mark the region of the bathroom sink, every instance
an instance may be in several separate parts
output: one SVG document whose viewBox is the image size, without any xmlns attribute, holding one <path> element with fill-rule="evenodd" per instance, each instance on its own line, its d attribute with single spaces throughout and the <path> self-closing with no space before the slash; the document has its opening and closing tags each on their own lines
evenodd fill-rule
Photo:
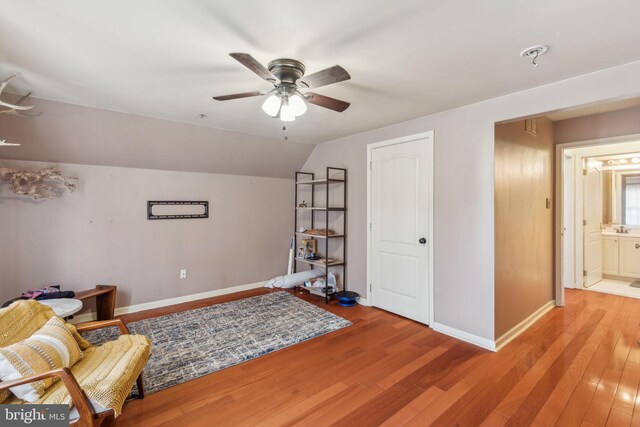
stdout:
<svg viewBox="0 0 640 427">
<path fill-rule="evenodd" d="M 630 230 L 629 233 L 618 233 L 614 231 L 609 230 L 605 230 L 600 233 L 604 236 L 629 237 L 640 237 L 640 230 L 634 229 L 635 230 Z"/>
</svg>

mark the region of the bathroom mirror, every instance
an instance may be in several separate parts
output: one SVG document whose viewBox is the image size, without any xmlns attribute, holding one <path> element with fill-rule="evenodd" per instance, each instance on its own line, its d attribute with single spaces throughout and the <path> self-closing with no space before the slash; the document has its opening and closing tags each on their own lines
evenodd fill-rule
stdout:
<svg viewBox="0 0 640 427">
<path fill-rule="evenodd" d="M 603 187 L 602 220 L 603 224 L 612 224 L 612 223 L 636 227 L 640 227 L 640 170 L 605 170 L 602 174 Z"/>
</svg>

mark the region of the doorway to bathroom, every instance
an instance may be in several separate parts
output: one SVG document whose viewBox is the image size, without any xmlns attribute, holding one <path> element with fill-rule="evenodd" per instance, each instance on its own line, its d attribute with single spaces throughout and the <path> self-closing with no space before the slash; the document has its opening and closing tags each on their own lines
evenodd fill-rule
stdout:
<svg viewBox="0 0 640 427">
<path fill-rule="evenodd" d="M 640 298 L 640 139 L 635 137 L 625 140 L 620 138 L 558 145 L 557 152 L 562 202 L 561 227 L 561 243 L 562 283 L 563 288 L 574 288 Z"/>
</svg>

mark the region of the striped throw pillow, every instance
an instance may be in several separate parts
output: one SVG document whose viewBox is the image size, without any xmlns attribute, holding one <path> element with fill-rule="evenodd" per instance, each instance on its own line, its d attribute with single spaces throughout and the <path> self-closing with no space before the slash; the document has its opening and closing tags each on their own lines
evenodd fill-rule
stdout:
<svg viewBox="0 0 640 427">
<path fill-rule="evenodd" d="M 0 380 L 9 381 L 63 367 L 70 367 L 82 358 L 83 354 L 72 334 L 67 328 L 64 321 L 57 317 L 53 317 L 29 338 L 0 349 Z M 19 398 L 28 402 L 34 402 L 44 395 L 47 388 L 53 384 L 56 378 L 49 378 L 42 380 L 10 388 L 11 392 Z"/>
</svg>

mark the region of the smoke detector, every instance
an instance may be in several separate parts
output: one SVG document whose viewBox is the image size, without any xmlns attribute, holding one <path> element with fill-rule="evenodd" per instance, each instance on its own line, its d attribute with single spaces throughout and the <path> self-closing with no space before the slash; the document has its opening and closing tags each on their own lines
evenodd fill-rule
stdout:
<svg viewBox="0 0 640 427">
<path fill-rule="evenodd" d="M 547 45 L 535 45 L 523 50 L 520 54 L 521 57 L 526 58 L 532 58 L 532 65 L 537 68 L 539 64 L 537 62 L 538 57 L 543 54 L 547 52 L 549 48 Z"/>
</svg>

